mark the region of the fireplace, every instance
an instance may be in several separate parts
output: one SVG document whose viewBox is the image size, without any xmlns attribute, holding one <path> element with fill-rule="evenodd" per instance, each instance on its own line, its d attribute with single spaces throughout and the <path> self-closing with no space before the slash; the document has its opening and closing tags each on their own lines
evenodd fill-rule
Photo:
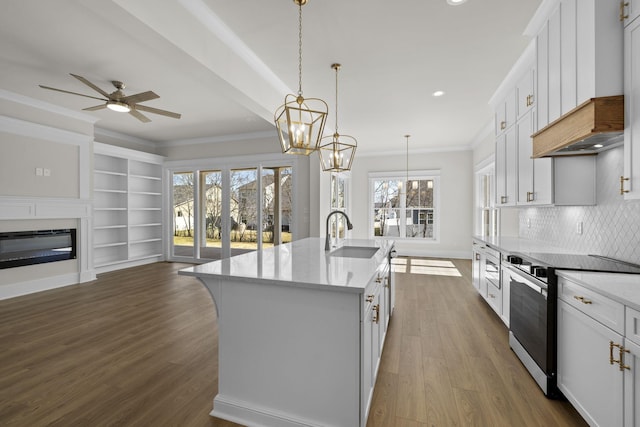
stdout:
<svg viewBox="0 0 640 427">
<path fill-rule="evenodd" d="M 0 269 L 38 264 L 72 259 L 76 259 L 76 229 L 56 229 L 54 230 L 20 231 L 16 232 L 0 232 Z"/>
</svg>

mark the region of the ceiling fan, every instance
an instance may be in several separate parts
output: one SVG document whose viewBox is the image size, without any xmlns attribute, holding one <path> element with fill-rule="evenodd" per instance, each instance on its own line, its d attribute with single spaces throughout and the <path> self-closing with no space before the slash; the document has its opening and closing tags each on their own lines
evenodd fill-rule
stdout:
<svg viewBox="0 0 640 427">
<path fill-rule="evenodd" d="M 126 85 L 119 81 L 111 81 L 116 90 L 109 94 L 83 77 L 71 73 L 69 74 L 105 97 L 101 98 L 74 92 L 42 85 L 38 85 L 42 88 L 76 95 L 99 100 L 107 102 L 96 106 L 85 108 L 83 110 L 90 111 L 94 111 L 106 108 L 119 112 L 127 112 L 142 122 L 146 123 L 152 121 L 139 111 L 157 114 L 178 119 L 182 116 L 177 113 L 141 105 L 139 103 L 159 98 L 159 96 L 152 91 L 147 91 L 132 95 L 127 96 L 122 92 Z"/>
</svg>

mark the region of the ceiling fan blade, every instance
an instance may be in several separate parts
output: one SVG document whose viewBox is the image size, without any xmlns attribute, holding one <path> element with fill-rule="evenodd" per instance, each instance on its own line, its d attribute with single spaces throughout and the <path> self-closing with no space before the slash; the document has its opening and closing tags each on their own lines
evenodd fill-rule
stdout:
<svg viewBox="0 0 640 427">
<path fill-rule="evenodd" d="M 181 118 L 181 114 L 176 113 L 168 111 L 142 105 L 135 105 L 135 109 L 141 110 L 143 111 L 161 115 L 174 118 L 179 119 Z"/>
<path fill-rule="evenodd" d="M 105 99 L 87 95 L 70 91 L 55 88 L 42 85 L 39 85 L 39 87 L 50 90 L 57 91 L 65 93 L 72 94 L 85 97 L 99 100 L 104 101 L 108 101 L 108 99 Z"/>
<path fill-rule="evenodd" d="M 83 77 L 72 73 L 69 74 L 71 75 L 93 89 L 101 94 L 107 98 L 111 99 L 110 98 L 109 94 Z"/>
<path fill-rule="evenodd" d="M 159 98 L 159 96 L 152 91 L 148 91 L 124 97 L 119 100 L 128 104 L 133 104 L 147 101 Z"/>
<path fill-rule="evenodd" d="M 131 108 L 129 112 L 129 114 L 135 117 L 142 122 L 145 123 L 151 122 L 151 120 L 144 115 L 137 111 L 136 109 L 132 108 Z"/>
<path fill-rule="evenodd" d="M 89 111 L 96 111 L 98 110 L 105 109 L 107 106 L 106 102 L 105 104 L 101 104 L 96 106 L 85 108 L 82 110 Z"/>
</svg>

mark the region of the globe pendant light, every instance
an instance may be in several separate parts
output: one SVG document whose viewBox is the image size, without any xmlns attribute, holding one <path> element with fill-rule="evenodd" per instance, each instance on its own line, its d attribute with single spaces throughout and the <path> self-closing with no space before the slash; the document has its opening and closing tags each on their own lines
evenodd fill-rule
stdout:
<svg viewBox="0 0 640 427">
<path fill-rule="evenodd" d="M 274 115 L 274 119 L 278 132 L 283 153 L 290 154 L 308 155 L 317 150 L 324 130 L 328 108 L 327 104 L 323 100 L 316 98 L 304 99 L 302 89 L 302 6 L 306 4 L 308 0 L 293 0 L 299 7 L 299 87 L 297 95 L 289 94 L 285 96 L 284 104 L 277 109 Z"/>
<path fill-rule="evenodd" d="M 338 71 L 342 65 L 335 63 L 330 66 L 336 71 L 336 98 L 335 112 L 336 116 L 335 123 L 335 133 L 329 137 L 322 138 L 327 143 L 321 144 L 319 152 L 321 164 L 324 171 L 340 172 L 350 170 L 357 146 L 357 142 L 354 137 L 347 135 L 340 135 L 338 132 Z"/>
</svg>

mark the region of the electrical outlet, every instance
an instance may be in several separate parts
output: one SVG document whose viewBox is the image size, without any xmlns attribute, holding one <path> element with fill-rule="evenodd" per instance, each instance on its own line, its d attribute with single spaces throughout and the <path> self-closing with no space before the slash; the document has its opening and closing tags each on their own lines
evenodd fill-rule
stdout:
<svg viewBox="0 0 640 427">
<path fill-rule="evenodd" d="M 531 219 L 529 218 L 527 218 L 526 221 L 527 228 L 531 228 Z"/>
<path fill-rule="evenodd" d="M 583 231 L 583 223 L 582 221 L 578 221 L 576 225 L 576 232 L 578 235 L 582 235 Z"/>
<path fill-rule="evenodd" d="M 35 175 L 38 176 L 43 176 L 43 168 L 35 168 Z"/>
<path fill-rule="evenodd" d="M 44 176 L 47 177 L 51 176 L 51 170 L 47 168 L 44 168 L 43 171 Z"/>
</svg>

